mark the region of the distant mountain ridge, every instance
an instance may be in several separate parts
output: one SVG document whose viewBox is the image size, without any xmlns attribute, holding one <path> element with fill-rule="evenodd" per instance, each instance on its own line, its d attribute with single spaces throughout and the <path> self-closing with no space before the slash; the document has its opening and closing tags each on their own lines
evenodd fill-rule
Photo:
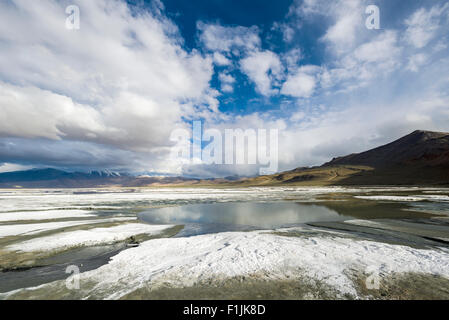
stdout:
<svg viewBox="0 0 449 320">
<path fill-rule="evenodd" d="M 36 181 L 42 181 L 58 179 L 96 179 L 100 177 L 119 177 L 123 174 L 109 171 L 92 171 L 88 173 L 74 172 L 67 172 L 51 168 L 47 168 L 45 169 L 33 169 L 24 171 L 6 172 L 0 174 L 0 183 L 11 182 Z"/>
<path fill-rule="evenodd" d="M 74 188 L 97 187 L 122 186 L 128 186 L 137 187 L 158 184 L 164 185 L 167 184 L 179 184 L 196 182 L 196 180 L 180 177 L 163 177 L 135 176 L 125 173 L 113 172 L 108 170 L 100 171 L 92 171 L 88 173 L 76 172 L 68 172 L 51 168 L 33 169 L 24 171 L 20 171 L 0 173 L 0 188 Z"/>
<path fill-rule="evenodd" d="M 182 177 L 133 176 L 128 174 L 108 171 L 93 171 L 88 173 L 74 172 L 73 173 L 50 168 L 0 173 L 0 188 L 73 188 L 96 187 L 138 187 L 172 185 L 227 186 L 265 186 L 288 185 L 310 186 L 319 185 L 442 185 L 449 185 L 449 133 L 418 130 L 388 144 L 363 152 L 335 158 L 319 167 L 305 168 L 300 168 L 272 175 L 247 178 L 230 177 L 222 179 L 208 179 L 204 180 Z"/>
<path fill-rule="evenodd" d="M 449 164 L 449 133 L 424 131 L 418 130 L 412 133 L 386 145 L 375 148 L 368 151 L 343 157 L 336 158 L 325 164 L 325 166 L 338 165 L 360 165 L 380 168 L 397 165 L 418 165 L 433 166 Z"/>
<path fill-rule="evenodd" d="M 321 166 L 312 168 L 299 168 L 278 174 L 239 181 L 241 185 L 373 185 L 449 185 L 449 133 L 418 130 L 390 143 L 364 152 L 336 158 Z"/>
</svg>

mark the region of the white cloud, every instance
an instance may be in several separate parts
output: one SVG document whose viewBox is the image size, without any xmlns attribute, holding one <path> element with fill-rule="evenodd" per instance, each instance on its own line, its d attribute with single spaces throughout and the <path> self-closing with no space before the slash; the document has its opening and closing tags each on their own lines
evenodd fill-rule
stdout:
<svg viewBox="0 0 449 320">
<path fill-rule="evenodd" d="M 269 96 L 278 92 L 278 90 L 273 88 L 275 80 L 279 79 L 282 73 L 282 65 L 278 56 L 274 53 L 270 51 L 258 51 L 252 53 L 247 57 L 240 61 L 242 71 L 255 83 L 257 92 L 265 96 Z"/>
<path fill-rule="evenodd" d="M 220 73 L 219 76 L 220 81 L 228 83 L 235 83 L 235 78 L 230 75 L 226 73 Z"/>
<path fill-rule="evenodd" d="M 0 102 L 3 108 L 0 117 L 0 136 L 5 143 L 0 143 L 0 155 L 4 160 L 40 163 L 49 165 L 94 167 L 103 166 L 127 167 L 132 169 L 173 171 L 176 165 L 167 160 L 171 143 L 168 138 L 173 129 L 184 126 L 182 119 L 198 115 L 208 117 L 218 109 L 216 97 L 218 93 L 208 86 L 213 71 L 211 58 L 204 57 L 196 51 L 188 52 L 181 47 L 182 41 L 175 26 L 158 13 L 152 14 L 143 11 L 131 13 L 124 1 L 73 1 L 81 10 L 81 30 L 71 32 L 65 28 L 65 9 L 60 2 L 44 0 L 39 3 L 17 0 L 13 4 L 0 2 L 0 67 L 2 71 L 2 80 L 0 84 Z M 25 139 L 11 145 L 8 140 L 12 137 L 41 140 L 28 144 Z M 42 138 L 58 141 L 51 144 Z"/>
<path fill-rule="evenodd" d="M 320 68 L 315 66 L 303 66 L 297 69 L 296 73 L 289 75 L 286 81 L 283 85 L 281 90 L 281 94 L 287 95 L 298 98 L 309 98 L 313 93 L 316 87 L 317 83 L 317 74 L 320 70 Z"/>
<path fill-rule="evenodd" d="M 235 78 L 230 75 L 226 73 L 223 72 L 219 74 L 219 79 L 221 83 L 221 89 L 222 91 L 227 93 L 231 93 L 234 91 L 234 87 L 233 86 L 236 81 Z"/>
<path fill-rule="evenodd" d="M 293 40 L 295 33 L 295 29 L 291 26 L 285 23 L 281 23 L 275 22 L 272 27 L 271 30 L 281 32 L 283 36 L 283 40 L 287 43 L 289 43 Z"/>
<path fill-rule="evenodd" d="M 365 9 L 363 0 L 338 0 L 334 1 L 322 0 L 306 0 L 302 1 L 296 0 L 290 9 L 289 16 L 297 16 L 297 25 L 301 26 L 303 20 L 317 19 L 322 24 L 330 24 L 321 40 L 329 44 L 331 49 L 338 55 L 350 51 L 353 46 L 357 44 L 357 36 L 363 31 L 364 25 L 364 15 Z"/>
<path fill-rule="evenodd" d="M 34 167 L 8 163 L 4 163 L 0 164 L 0 173 L 9 172 L 20 171 L 32 169 Z"/>
<path fill-rule="evenodd" d="M 295 48 L 286 52 L 282 57 L 283 61 L 284 60 L 287 67 L 287 69 L 296 69 L 300 60 L 303 58 L 302 52 L 300 48 Z"/>
<path fill-rule="evenodd" d="M 426 47 L 428 43 L 434 39 L 437 34 L 437 32 L 441 26 L 441 22 L 442 18 L 446 19 L 449 12 L 449 3 L 444 5 L 436 5 L 428 9 L 422 8 L 413 13 L 405 22 L 407 28 L 405 34 L 405 40 L 410 44 L 418 48 Z M 446 28 L 447 26 L 447 20 L 446 21 Z"/>
<path fill-rule="evenodd" d="M 198 22 L 197 27 L 200 33 L 200 40 L 205 47 L 207 49 L 211 51 L 230 52 L 234 49 L 239 50 L 253 50 L 261 46 L 261 42 L 259 35 L 259 29 L 256 27 L 241 27 L 243 26 L 232 27 L 222 26 L 218 24 L 207 24 L 202 22 Z"/>
<path fill-rule="evenodd" d="M 208 86 L 213 73 L 212 59 L 201 55 L 196 51 L 189 52 L 182 49 L 182 40 L 175 25 L 160 14 L 161 6 L 154 15 L 146 11 L 131 12 L 125 2 L 114 0 L 85 1 L 75 0 L 70 3 L 79 6 L 81 13 L 81 29 L 69 31 L 65 27 L 65 8 L 60 1 L 44 0 L 37 2 L 14 0 L 14 2 L 0 2 L 0 67 L 2 74 L 0 85 L 0 103 L 2 107 L 0 118 L 0 137 L 40 138 L 72 140 L 92 142 L 127 150 L 159 152 L 169 147 L 168 137 L 175 127 L 182 124 L 182 118 L 216 108 L 215 92 Z"/>
<path fill-rule="evenodd" d="M 409 58 L 409 62 L 407 66 L 407 69 L 413 72 L 418 72 L 419 68 L 423 65 L 428 61 L 428 56 L 425 54 L 415 54 Z"/>
<path fill-rule="evenodd" d="M 338 12 L 335 24 L 328 29 L 323 39 L 330 42 L 336 49 L 339 52 L 345 51 L 353 45 L 356 39 L 356 32 L 363 24 L 362 16 L 359 12 L 361 7 L 358 5 L 358 1 L 354 1 L 350 2 L 344 2 L 344 5 L 339 6 L 335 10 Z"/>
<path fill-rule="evenodd" d="M 222 84 L 221 88 L 222 92 L 228 93 L 232 93 L 234 91 L 234 87 L 232 85 L 228 84 Z"/>
<path fill-rule="evenodd" d="M 376 79 L 384 77 L 401 67 L 402 49 L 398 44 L 396 31 L 385 30 L 369 41 L 363 43 L 350 52 L 334 62 L 333 66 L 325 68 L 321 78 L 322 86 L 327 89 L 336 86 L 342 87 L 344 91 L 351 91 L 360 87 L 365 87 L 373 83 Z"/>
<path fill-rule="evenodd" d="M 379 35 L 371 41 L 363 44 L 356 49 L 354 53 L 354 57 L 360 61 L 365 62 L 380 62 L 393 59 L 397 56 L 399 52 L 399 48 L 397 46 L 397 37 L 396 32 L 392 31 L 385 31 Z"/>
<path fill-rule="evenodd" d="M 213 56 L 213 60 L 216 65 L 221 66 L 227 66 L 232 64 L 231 60 L 229 59 L 225 56 L 219 52 L 214 52 Z"/>
<path fill-rule="evenodd" d="M 302 120 L 306 117 L 306 113 L 301 111 L 299 111 L 294 113 L 293 113 L 290 119 L 291 121 L 296 122 Z"/>
</svg>

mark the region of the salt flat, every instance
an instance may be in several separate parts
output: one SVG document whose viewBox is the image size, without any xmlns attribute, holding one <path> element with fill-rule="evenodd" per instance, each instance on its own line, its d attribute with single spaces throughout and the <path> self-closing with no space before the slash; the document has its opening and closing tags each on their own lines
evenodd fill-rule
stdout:
<svg viewBox="0 0 449 320">
<path fill-rule="evenodd" d="M 268 280 L 292 279 L 307 277 L 324 283 L 338 291 L 341 296 L 348 295 L 357 298 L 358 294 L 350 274 L 358 271 L 363 272 L 368 270 L 382 278 L 394 273 L 402 273 L 413 272 L 438 275 L 449 279 L 449 252 L 445 250 L 425 250 L 389 244 L 343 238 L 334 233 L 322 233 L 318 236 L 304 237 L 288 237 L 271 234 L 263 231 L 241 232 L 222 233 L 183 238 L 157 239 L 144 242 L 141 246 L 123 251 L 117 255 L 107 264 L 97 269 L 81 274 L 81 291 L 71 293 L 64 289 L 65 281 L 59 281 L 28 290 L 29 296 L 43 297 L 51 292 L 63 292 L 61 297 L 68 297 L 72 294 L 76 297 L 103 299 L 118 299 L 142 287 L 152 290 L 166 286 L 173 287 L 188 287 L 200 283 L 217 284 L 237 276 L 261 278 Z M 303 230 L 310 233 L 310 227 Z"/>
<path fill-rule="evenodd" d="M 65 279 L 53 274 L 52 281 L 42 281 L 38 287 L 27 285 L 26 278 L 22 280 L 23 286 L 12 292 L 1 293 L 0 298 L 26 297 L 31 298 L 117 299 L 127 297 L 137 290 L 152 292 L 161 288 L 187 288 L 195 286 L 218 286 L 224 282 L 241 277 L 263 281 L 315 281 L 335 290 L 337 298 L 362 298 L 355 278 L 367 273 L 386 279 L 391 275 L 412 273 L 449 278 L 449 246 L 444 242 L 449 228 L 442 217 L 449 214 L 448 200 L 449 190 L 440 188 L 397 187 L 367 188 L 324 187 L 309 188 L 298 187 L 265 187 L 261 188 L 224 189 L 178 188 L 119 190 L 91 190 L 85 193 L 70 189 L 60 190 L 21 190 L 0 195 L 0 237 L 18 236 L 13 242 L 0 245 L 1 257 L 9 259 L 8 267 L 21 266 L 34 266 L 38 258 L 50 258 L 70 264 L 71 249 L 92 247 L 97 254 L 104 245 L 115 243 L 124 243 L 131 237 L 144 234 L 155 238 L 142 242 L 137 248 L 127 248 L 125 243 L 111 258 L 81 273 L 81 290 L 72 291 L 65 288 Z M 163 238 L 166 231 L 175 226 L 183 231 L 171 238 Z M 157 218 L 160 223 L 150 220 L 144 223 L 143 217 Z M 61 229 L 79 226 L 86 230 Z M 45 231 L 56 231 L 50 235 L 40 235 Z M 78 255 L 78 259 L 89 259 L 89 256 Z M 94 222 L 107 224 L 95 227 Z M 23 274 L 18 270 L 14 276 Z"/>
<path fill-rule="evenodd" d="M 14 221 L 33 220 L 63 219 L 66 218 L 73 218 L 96 217 L 91 211 L 85 210 L 74 210 L 57 210 L 35 211 L 24 211 L 12 212 L 0 213 L 0 222 Z"/>
<path fill-rule="evenodd" d="M 5 249 L 9 251 L 32 252 L 62 250 L 72 247 L 85 246 L 90 246 L 102 244 L 108 244 L 124 240 L 132 236 L 143 234 L 152 235 L 160 232 L 171 227 L 166 225 L 160 226 L 137 223 L 130 223 L 107 228 L 95 228 L 88 230 L 78 230 L 50 236 L 40 237 L 8 246 Z"/>
<path fill-rule="evenodd" d="M 20 224 L 0 225 L 0 237 L 14 236 L 25 235 L 32 235 L 47 231 L 55 230 L 68 227 L 102 223 L 130 221 L 136 220 L 136 218 L 123 218 L 118 218 L 102 219 L 79 221 L 53 222 L 42 223 Z"/>
</svg>

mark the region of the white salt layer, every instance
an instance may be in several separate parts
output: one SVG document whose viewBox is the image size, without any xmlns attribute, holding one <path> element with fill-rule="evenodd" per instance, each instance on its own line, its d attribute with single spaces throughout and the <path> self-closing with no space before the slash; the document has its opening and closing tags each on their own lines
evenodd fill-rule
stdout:
<svg viewBox="0 0 449 320">
<path fill-rule="evenodd" d="M 449 200 L 449 196 L 443 195 L 424 195 L 402 196 L 393 196 L 381 195 L 377 195 L 375 196 L 355 196 L 355 198 L 367 200 L 380 201 L 389 201 L 412 202 L 427 201 L 444 202 L 448 202 Z"/>
<path fill-rule="evenodd" d="M 95 217 L 96 215 L 92 214 L 91 211 L 83 210 L 48 210 L 44 211 L 28 211 L 12 212 L 0 213 L 0 222 L 14 221 L 37 220 L 46 220 L 55 219 L 70 218 L 74 218 Z"/>
<path fill-rule="evenodd" d="M 140 223 L 130 223 L 113 227 L 105 228 L 95 228 L 88 230 L 81 230 L 62 233 L 54 235 L 36 238 L 11 245 L 6 247 L 6 250 L 13 251 L 29 252 L 48 251 L 58 251 L 73 247 L 84 246 L 89 246 L 107 244 L 125 240 L 130 237 L 141 234 L 146 234 L 150 235 L 157 234 L 173 226 L 161 225 L 151 225 Z"/>
<path fill-rule="evenodd" d="M 120 217 L 118 218 L 102 219 L 90 220 L 74 221 L 58 222 L 38 223 L 24 224 L 4 225 L 0 225 L 0 237 L 32 235 L 47 231 L 55 230 L 68 227 L 95 224 L 112 222 L 127 221 L 133 221 L 138 218 L 130 218 Z"/>
<path fill-rule="evenodd" d="M 285 237 L 260 231 L 252 232 L 236 232 L 213 234 L 182 238 L 155 239 L 145 242 L 136 248 L 126 250 L 113 257 L 109 264 L 103 266 L 98 269 L 81 274 L 81 279 L 97 284 L 86 292 L 86 297 L 93 296 L 108 299 L 117 299 L 141 287 L 156 288 L 162 284 L 177 287 L 191 286 L 202 281 L 218 281 L 237 276 L 250 276 L 255 274 L 267 279 L 290 279 L 308 277 L 321 281 L 337 290 L 342 294 L 358 295 L 353 282 L 348 274 L 356 270 L 384 276 L 393 272 L 415 272 L 440 275 L 449 279 L 449 253 L 443 250 L 425 250 L 404 246 L 343 238 L 329 234 L 309 237 Z"/>
</svg>

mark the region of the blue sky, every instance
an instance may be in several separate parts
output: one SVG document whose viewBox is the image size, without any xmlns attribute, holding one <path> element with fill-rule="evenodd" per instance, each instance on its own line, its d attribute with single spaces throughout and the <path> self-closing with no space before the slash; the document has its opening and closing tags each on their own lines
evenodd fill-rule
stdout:
<svg viewBox="0 0 449 320">
<path fill-rule="evenodd" d="M 449 131 L 448 60 L 449 3 L 436 0 L 294 0 L 286 1 L 212 0 L 206 1 L 72 0 L 45 0 L 31 3 L 25 0 L 11 0 L 0 3 L 0 134 L 0 171 L 39 167 L 55 167 L 70 170 L 108 169 L 121 171 L 192 175 L 201 177 L 256 174 L 257 166 L 226 166 L 172 162 L 169 156 L 173 144 L 168 137 L 177 128 L 189 129 L 193 120 L 202 119 L 206 128 L 279 129 L 279 171 L 301 166 L 318 165 L 334 157 L 365 150 L 388 142 L 417 129 Z M 65 26 L 67 5 L 76 4 L 80 10 L 80 30 L 68 30 Z M 366 29 L 365 22 L 368 16 L 365 12 L 367 5 L 377 5 L 380 11 L 380 29 Z"/>
</svg>

